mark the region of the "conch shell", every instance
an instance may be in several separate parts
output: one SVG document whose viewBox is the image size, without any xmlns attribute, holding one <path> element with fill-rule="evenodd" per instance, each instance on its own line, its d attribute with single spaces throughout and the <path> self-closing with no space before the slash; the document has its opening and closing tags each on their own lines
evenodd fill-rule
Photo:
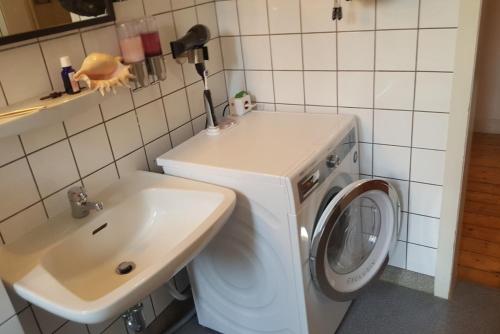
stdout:
<svg viewBox="0 0 500 334">
<path fill-rule="evenodd" d="M 107 54 L 99 53 L 91 53 L 85 58 L 79 71 L 75 72 L 74 79 L 77 80 L 83 80 L 91 90 L 100 90 L 101 95 L 111 91 L 116 92 L 115 87 L 118 86 L 123 86 L 128 87 L 129 80 L 136 78 L 130 73 L 130 66 L 121 63 L 121 57 L 115 57 Z"/>
</svg>

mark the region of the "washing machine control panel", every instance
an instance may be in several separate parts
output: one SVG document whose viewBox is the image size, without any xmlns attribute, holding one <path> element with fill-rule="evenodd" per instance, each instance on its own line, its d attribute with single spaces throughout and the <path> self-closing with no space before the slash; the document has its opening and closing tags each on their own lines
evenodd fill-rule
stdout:
<svg viewBox="0 0 500 334">
<path fill-rule="evenodd" d="M 325 158 L 323 159 L 312 168 L 307 171 L 297 184 L 297 188 L 301 204 L 302 203 L 337 167 L 338 167 L 356 144 L 356 138 L 355 129 L 353 128 L 336 147 L 329 151 Z"/>
</svg>

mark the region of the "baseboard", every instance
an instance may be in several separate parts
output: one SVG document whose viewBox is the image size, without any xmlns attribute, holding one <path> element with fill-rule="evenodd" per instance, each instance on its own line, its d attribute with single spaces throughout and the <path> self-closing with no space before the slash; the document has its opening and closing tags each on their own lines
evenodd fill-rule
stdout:
<svg viewBox="0 0 500 334">
<path fill-rule="evenodd" d="M 380 278 L 382 280 L 412 289 L 432 294 L 434 293 L 434 277 L 426 275 L 403 269 L 391 266 L 387 266 Z"/>
</svg>

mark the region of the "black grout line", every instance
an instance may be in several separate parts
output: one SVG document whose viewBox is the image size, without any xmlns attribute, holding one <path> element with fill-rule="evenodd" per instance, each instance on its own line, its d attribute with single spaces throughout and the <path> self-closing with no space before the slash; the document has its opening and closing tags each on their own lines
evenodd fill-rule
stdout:
<svg viewBox="0 0 500 334">
<path fill-rule="evenodd" d="M 32 315 L 36 325 L 37 326 L 40 333 L 43 333 L 43 331 L 42 331 L 40 323 L 37 317 L 31 304 L 27 307 L 29 309 Z"/>
<path fill-rule="evenodd" d="M 376 48 L 377 44 L 377 35 L 378 34 L 374 33 L 374 46 L 373 65 L 374 71 L 373 75 L 372 90 L 372 108 L 371 112 L 372 140 L 371 151 L 372 149 L 371 160 L 371 171 L 372 177 L 374 176 L 375 154 L 375 146 L 372 144 L 375 140 L 375 110 L 376 88 L 376 74 L 377 52 Z M 378 0 L 375 0 L 374 3 L 374 27 L 377 27 L 377 18 Z"/>
<path fill-rule="evenodd" d="M 19 142 L 21 146 L 24 156 L 23 158 L 25 158 L 28 165 L 29 170 L 36 188 L 45 213 L 47 218 L 49 217 L 47 208 L 46 207 L 44 202 L 43 201 L 41 192 L 38 183 L 36 179 L 30 162 L 26 153 L 26 150 L 19 134 L 18 136 Z"/>
</svg>

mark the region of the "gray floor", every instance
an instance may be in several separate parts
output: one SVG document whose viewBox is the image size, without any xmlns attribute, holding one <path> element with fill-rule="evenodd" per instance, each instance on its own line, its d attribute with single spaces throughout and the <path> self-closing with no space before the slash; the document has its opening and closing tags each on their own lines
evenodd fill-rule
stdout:
<svg viewBox="0 0 500 334">
<path fill-rule="evenodd" d="M 342 324 L 336 334 L 352 334 L 363 333 L 376 334 L 380 333 L 387 334 L 440 333 L 466 334 L 500 333 L 500 291 L 481 287 L 465 283 L 459 283 L 451 300 L 447 301 L 441 300 L 423 292 L 380 281 L 355 301 L 352 305 Z M 175 334 L 214 334 L 217 333 L 198 325 L 195 316 Z"/>
</svg>

